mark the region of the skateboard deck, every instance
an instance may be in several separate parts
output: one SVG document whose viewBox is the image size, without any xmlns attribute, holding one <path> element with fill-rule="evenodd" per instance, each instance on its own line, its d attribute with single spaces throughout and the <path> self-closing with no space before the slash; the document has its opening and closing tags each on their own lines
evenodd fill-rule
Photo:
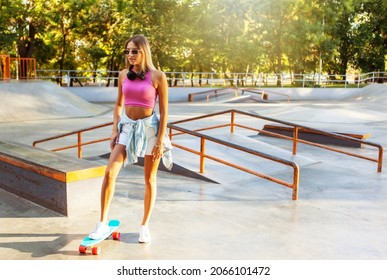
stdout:
<svg viewBox="0 0 387 280">
<path fill-rule="evenodd" d="M 99 255 L 101 251 L 101 249 L 99 246 L 95 246 L 104 240 L 111 236 L 115 240 L 119 240 L 120 238 L 120 232 L 119 232 L 115 230 L 119 227 L 120 223 L 118 220 L 113 220 L 109 221 L 108 226 L 110 227 L 110 231 L 108 232 L 103 236 L 99 239 L 90 239 L 88 236 L 84 238 L 79 247 L 79 252 L 84 254 L 86 253 L 88 248 L 91 248 L 93 256 L 94 255 Z"/>
</svg>

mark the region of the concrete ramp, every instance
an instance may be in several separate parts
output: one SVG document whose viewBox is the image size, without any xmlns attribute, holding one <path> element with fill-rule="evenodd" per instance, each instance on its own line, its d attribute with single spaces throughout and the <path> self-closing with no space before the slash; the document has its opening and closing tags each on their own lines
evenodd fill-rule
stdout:
<svg viewBox="0 0 387 280">
<path fill-rule="evenodd" d="M 372 84 L 361 89 L 360 92 L 348 98 L 348 100 L 353 101 L 372 102 L 380 104 L 387 104 L 387 84 Z"/>
<path fill-rule="evenodd" d="M 22 81 L 0 82 L 0 122 L 22 121 L 46 119 L 50 119 L 80 117 L 88 117 L 102 114 L 110 110 L 106 107 L 88 102 L 65 89 L 52 82 L 36 80 L 38 81 Z"/>
<path fill-rule="evenodd" d="M 357 124 L 383 121 L 387 121 L 387 113 L 384 107 L 387 103 L 387 85 L 381 84 L 373 84 L 360 89 L 356 89 L 344 98 L 342 94 L 339 100 L 330 100 L 328 99 L 323 102 L 316 102 L 312 103 L 303 101 L 294 103 L 295 102 L 284 103 L 280 106 L 274 106 L 268 107 L 263 110 L 252 111 L 269 117 L 316 127 L 316 125 L 309 125 L 313 123 L 319 124 L 317 128 L 323 128 L 324 124 L 329 126 L 338 124 L 343 125 L 356 123 Z M 335 128 L 330 128 L 326 130 L 337 129 L 345 129 L 341 132 L 354 133 L 367 133 L 370 131 L 360 131 L 353 127 Z M 325 89 L 326 93 L 330 93 L 330 89 Z M 315 92 L 317 97 L 318 92 Z"/>
<path fill-rule="evenodd" d="M 386 105 L 387 101 L 385 97 L 387 93 L 387 84 L 372 84 L 362 88 L 286 88 L 267 88 L 261 89 L 257 88 L 257 90 L 263 90 L 268 96 L 267 100 L 262 100 L 261 96 L 258 94 L 251 93 L 247 91 L 243 94 L 233 100 L 226 101 L 226 102 L 239 103 L 249 103 L 247 102 L 255 103 L 259 101 L 264 102 L 269 102 L 278 101 L 287 102 L 287 98 L 289 97 L 291 101 L 314 101 L 318 100 L 326 102 L 327 101 L 348 101 L 352 102 L 361 101 L 381 102 Z"/>
</svg>

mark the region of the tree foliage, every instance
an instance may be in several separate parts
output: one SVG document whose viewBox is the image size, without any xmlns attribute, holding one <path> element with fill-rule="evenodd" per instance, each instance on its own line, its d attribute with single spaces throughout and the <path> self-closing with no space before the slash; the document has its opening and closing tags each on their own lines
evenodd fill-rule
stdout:
<svg viewBox="0 0 387 280">
<path fill-rule="evenodd" d="M 376 0 L 244 0 L 90 0 L 0 0 L 0 52 L 15 56 L 36 58 L 40 69 L 67 69 L 118 70 L 124 68 L 123 50 L 126 40 L 135 34 L 141 33 L 147 36 L 150 41 L 155 65 L 165 71 L 219 72 L 224 73 L 269 72 L 279 74 L 283 72 L 306 73 L 324 72 L 330 74 L 345 74 L 350 68 L 362 72 L 386 70 L 387 40 L 387 2 Z"/>
</svg>

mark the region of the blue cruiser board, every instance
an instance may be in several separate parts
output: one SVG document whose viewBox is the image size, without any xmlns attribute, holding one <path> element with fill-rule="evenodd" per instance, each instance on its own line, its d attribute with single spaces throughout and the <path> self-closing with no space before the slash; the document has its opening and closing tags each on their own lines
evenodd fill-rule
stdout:
<svg viewBox="0 0 387 280">
<path fill-rule="evenodd" d="M 119 227 L 120 223 L 118 220 L 113 220 L 109 221 L 108 226 L 110 227 L 110 231 L 108 232 L 103 236 L 99 239 L 90 239 L 88 236 L 84 238 L 80 246 L 79 247 L 79 252 L 82 254 L 86 254 L 88 248 L 92 249 L 92 254 L 95 255 L 99 255 L 102 249 L 98 246 L 96 246 L 97 244 L 111 236 L 115 240 L 119 240 L 120 238 L 120 232 L 119 232 L 115 230 Z"/>
</svg>

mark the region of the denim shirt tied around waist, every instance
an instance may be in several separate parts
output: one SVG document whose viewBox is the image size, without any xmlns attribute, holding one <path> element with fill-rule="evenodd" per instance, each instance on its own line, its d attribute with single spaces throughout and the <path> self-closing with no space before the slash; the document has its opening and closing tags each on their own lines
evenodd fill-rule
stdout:
<svg viewBox="0 0 387 280">
<path fill-rule="evenodd" d="M 126 144 L 126 151 L 127 155 L 124 164 L 125 167 L 129 164 L 133 164 L 138 162 L 138 157 L 144 157 L 145 155 L 147 142 L 146 127 L 152 127 L 156 130 L 156 136 L 158 132 L 159 120 L 156 114 L 154 113 L 150 116 L 144 119 L 132 120 L 123 112 L 120 122 L 118 124 L 118 132 L 121 133 L 124 125 L 129 124 L 128 141 Z M 171 154 L 172 146 L 170 140 L 167 134 L 165 133 L 163 144 L 163 150 L 162 161 L 164 166 L 169 170 L 171 170 L 173 165 L 172 158 L 172 152 Z"/>
</svg>

